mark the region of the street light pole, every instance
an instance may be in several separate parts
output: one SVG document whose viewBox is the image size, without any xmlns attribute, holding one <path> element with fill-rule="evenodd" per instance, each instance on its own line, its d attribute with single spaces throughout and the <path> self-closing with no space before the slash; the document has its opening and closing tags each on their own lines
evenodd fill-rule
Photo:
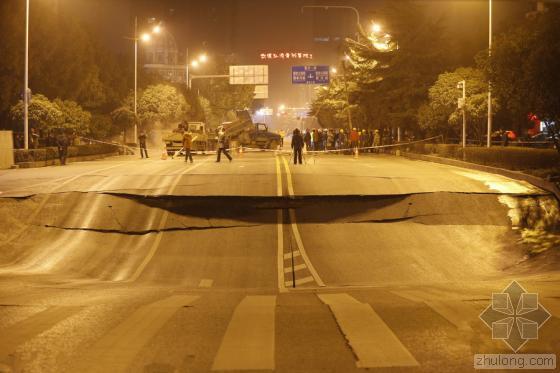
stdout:
<svg viewBox="0 0 560 373">
<path fill-rule="evenodd" d="M 185 64 L 186 68 L 186 81 L 188 90 L 192 89 L 191 88 L 191 83 L 189 71 L 189 63 L 190 65 L 189 58 L 189 49 L 187 46 L 186 51 L 186 60 Z"/>
<path fill-rule="evenodd" d="M 24 142 L 24 149 L 28 150 L 29 146 L 29 86 L 29 76 L 28 72 L 29 68 L 29 0 L 26 0 L 26 15 L 25 38 L 25 60 L 24 83 Z"/>
<path fill-rule="evenodd" d="M 488 113 L 487 136 L 487 148 L 491 147 L 492 122 L 492 103 L 491 80 L 488 83 Z M 489 0 L 489 58 L 491 58 L 492 48 L 492 0 Z"/>
<path fill-rule="evenodd" d="M 466 81 L 464 80 L 458 83 L 462 86 L 462 113 L 463 117 L 462 134 L 462 149 L 466 148 L 466 96 Z"/>
<path fill-rule="evenodd" d="M 356 32 L 357 37 L 357 41 L 360 41 L 360 32 L 362 32 L 362 29 L 360 21 L 360 16 L 359 12 L 355 7 L 351 6 L 332 6 L 310 5 L 303 5 L 301 9 L 302 13 L 305 8 L 318 8 L 323 9 L 328 11 L 330 8 L 339 9 L 347 9 L 351 10 L 355 13 L 356 17 L 356 22 L 358 30 L 357 34 Z"/>
<path fill-rule="evenodd" d="M 135 17 L 134 46 L 134 141 L 136 141 L 138 137 L 137 114 L 137 79 L 138 71 L 137 73 L 138 45 L 138 38 L 137 21 L 137 17 Z"/>
</svg>

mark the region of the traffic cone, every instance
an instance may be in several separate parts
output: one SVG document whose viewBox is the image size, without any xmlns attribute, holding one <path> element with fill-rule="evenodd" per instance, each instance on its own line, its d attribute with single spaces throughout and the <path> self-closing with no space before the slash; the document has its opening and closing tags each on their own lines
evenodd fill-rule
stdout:
<svg viewBox="0 0 560 373">
<path fill-rule="evenodd" d="M 239 156 L 242 156 L 243 154 L 243 147 L 241 144 L 239 147 Z"/>
<path fill-rule="evenodd" d="M 358 150 L 358 149 L 356 146 L 354 149 L 354 158 L 357 159 L 358 157 L 358 153 L 359 155 Z"/>
</svg>

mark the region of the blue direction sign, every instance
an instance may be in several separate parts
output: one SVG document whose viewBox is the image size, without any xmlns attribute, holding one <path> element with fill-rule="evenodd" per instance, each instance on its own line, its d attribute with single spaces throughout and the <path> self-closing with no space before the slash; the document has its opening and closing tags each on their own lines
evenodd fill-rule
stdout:
<svg viewBox="0 0 560 373">
<path fill-rule="evenodd" d="M 329 84 L 329 66 L 323 65 L 317 66 L 292 66 L 292 84 Z"/>
</svg>

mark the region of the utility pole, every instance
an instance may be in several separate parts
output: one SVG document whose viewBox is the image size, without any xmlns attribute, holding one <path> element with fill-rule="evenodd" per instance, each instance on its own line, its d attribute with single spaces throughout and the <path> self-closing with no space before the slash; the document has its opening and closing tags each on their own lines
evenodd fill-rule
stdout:
<svg viewBox="0 0 560 373">
<path fill-rule="evenodd" d="M 343 67 L 343 76 L 345 89 L 347 109 L 347 114 L 349 130 L 351 131 L 353 127 L 352 124 L 352 117 L 350 108 L 349 97 L 348 84 L 346 74 L 346 61 L 345 59 L 342 63 Z"/>
<path fill-rule="evenodd" d="M 29 0 L 26 0 L 26 15 L 25 38 L 25 61 L 24 84 L 24 98 L 23 96 L 24 104 L 24 149 L 28 150 L 29 146 L 29 72 L 28 74 L 29 66 Z"/>
<path fill-rule="evenodd" d="M 458 88 L 462 88 L 462 101 L 460 106 L 462 110 L 463 117 L 462 134 L 462 149 L 466 148 L 466 81 L 464 80 L 458 83 Z"/>
<path fill-rule="evenodd" d="M 135 58 L 134 67 L 134 142 L 136 142 L 138 137 L 137 115 L 137 78 L 138 72 L 137 74 L 138 46 L 138 38 L 137 21 L 137 17 L 135 17 L 134 46 L 134 54 Z"/>
<path fill-rule="evenodd" d="M 488 83 L 488 104 L 487 102 L 488 109 L 487 140 L 487 148 L 491 147 L 492 123 L 492 94 L 491 89 L 492 91 L 491 80 Z M 489 59 L 491 58 L 492 48 L 492 0 L 489 0 Z"/>
<path fill-rule="evenodd" d="M 185 62 L 186 70 L 186 84 L 189 91 L 191 88 L 191 82 L 189 72 L 189 49 L 187 46 L 186 51 L 186 58 Z"/>
</svg>

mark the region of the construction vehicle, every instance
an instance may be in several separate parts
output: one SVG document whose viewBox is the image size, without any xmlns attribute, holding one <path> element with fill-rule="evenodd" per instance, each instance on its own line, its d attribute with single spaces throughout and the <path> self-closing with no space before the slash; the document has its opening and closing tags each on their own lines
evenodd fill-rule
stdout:
<svg viewBox="0 0 560 373">
<path fill-rule="evenodd" d="M 202 152 L 215 150 L 217 146 L 217 141 L 215 137 L 208 134 L 205 123 L 201 122 L 182 122 L 177 125 L 177 128 L 173 129 L 171 133 L 163 137 L 163 140 L 166 146 L 167 154 L 172 155 L 181 151 L 183 147 L 183 136 L 186 131 L 192 133 L 192 146 L 191 150 L 194 152 Z"/>
<path fill-rule="evenodd" d="M 257 147 L 263 149 L 277 149 L 281 142 L 281 136 L 275 133 L 269 132 L 268 127 L 265 123 L 253 123 L 251 116 L 248 110 L 238 110 L 236 112 L 237 120 L 230 122 L 225 122 L 220 126 L 219 130 L 224 130 L 230 141 L 235 141 L 240 145 L 250 147 Z"/>
</svg>

